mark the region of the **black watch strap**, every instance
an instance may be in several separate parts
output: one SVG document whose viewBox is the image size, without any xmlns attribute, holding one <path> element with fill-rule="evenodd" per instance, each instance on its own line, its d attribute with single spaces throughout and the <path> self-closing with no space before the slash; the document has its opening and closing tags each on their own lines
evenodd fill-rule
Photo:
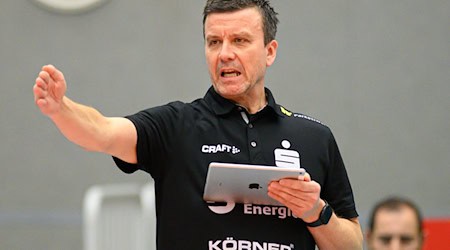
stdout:
<svg viewBox="0 0 450 250">
<path fill-rule="evenodd" d="M 307 226 L 310 227 L 315 227 L 328 224 L 329 221 L 332 215 L 333 211 L 330 205 L 325 201 L 325 204 L 321 211 L 321 212 L 318 219 L 315 221 L 310 223 L 306 223 Z"/>
</svg>

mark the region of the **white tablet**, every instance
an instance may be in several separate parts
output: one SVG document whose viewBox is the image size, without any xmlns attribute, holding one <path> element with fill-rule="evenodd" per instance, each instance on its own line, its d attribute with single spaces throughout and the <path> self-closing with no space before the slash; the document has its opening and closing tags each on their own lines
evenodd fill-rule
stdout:
<svg viewBox="0 0 450 250">
<path fill-rule="evenodd" d="M 205 185 L 203 199 L 206 201 L 244 203 L 266 205 L 275 205 L 280 206 L 280 203 L 268 196 L 268 186 L 271 181 L 276 181 L 285 178 L 292 178 L 296 179 L 300 176 L 305 174 L 304 168 L 289 168 L 270 166 L 254 165 L 210 162 Z"/>
</svg>

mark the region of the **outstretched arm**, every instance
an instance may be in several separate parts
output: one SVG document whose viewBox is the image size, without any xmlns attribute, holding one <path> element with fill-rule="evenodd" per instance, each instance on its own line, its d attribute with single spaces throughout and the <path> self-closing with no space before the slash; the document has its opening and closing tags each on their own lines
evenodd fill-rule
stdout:
<svg viewBox="0 0 450 250">
<path fill-rule="evenodd" d="M 43 114 L 49 117 L 55 124 L 64 136 L 74 143 L 88 150 L 106 153 L 117 157 L 129 163 L 136 163 L 136 147 L 137 137 L 136 130 L 132 122 L 125 118 L 115 117 L 105 117 L 95 109 L 75 102 L 65 96 L 67 86 L 62 72 L 52 65 L 47 65 L 42 67 L 33 87 L 35 102 Z"/>
</svg>

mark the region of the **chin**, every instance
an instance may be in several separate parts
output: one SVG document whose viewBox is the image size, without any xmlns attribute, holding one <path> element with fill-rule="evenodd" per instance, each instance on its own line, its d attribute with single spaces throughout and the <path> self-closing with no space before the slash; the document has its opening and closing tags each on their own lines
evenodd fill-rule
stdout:
<svg viewBox="0 0 450 250">
<path fill-rule="evenodd" d="M 242 86 L 231 86 L 215 85 L 215 89 L 218 94 L 219 94 L 223 97 L 228 99 L 232 99 L 234 97 L 242 95 L 244 91 L 243 92 Z"/>
</svg>

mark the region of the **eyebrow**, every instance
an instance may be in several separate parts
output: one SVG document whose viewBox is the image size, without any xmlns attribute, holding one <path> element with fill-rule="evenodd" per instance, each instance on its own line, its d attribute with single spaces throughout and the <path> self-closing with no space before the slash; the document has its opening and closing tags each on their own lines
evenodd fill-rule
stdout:
<svg viewBox="0 0 450 250">
<path fill-rule="evenodd" d="M 404 234 L 400 235 L 386 234 L 382 234 L 384 235 L 379 235 L 379 238 L 385 240 L 390 241 L 394 238 L 399 238 L 403 241 L 409 241 L 413 239 L 414 237 L 410 235 L 406 235 Z"/>
<path fill-rule="evenodd" d="M 389 234 L 385 234 L 387 235 L 382 235 L 378 236 L 378 238 L 386 241 L 391 241 L 394 236 Z"/>
<path fill-rule="evenodd" d="M 247 31 L 242 31 L 238 32 L 232 35 L 234 36 L 238 36 L 251 37 L 252 35 L 252 33 Z"/>
<path fill-rule="evenodd" d="M 413 240 L 414 237 L 409 235 L 400 235 L 400 239 L 403 241 L 409 241 Z"/>
<path fill-rule="evenodd" d="M 246 31 L 238 31 L 240 32 L 233 33 L 232 32 L 231 37 L 251 37 L 254 35 L 250 32 Z M 206 34 L 205 37 L 207 39 L 215 38 L 219 38 L 222 36 L 218 35 L 209 33 L 210 34 Z"/>
</svg>

